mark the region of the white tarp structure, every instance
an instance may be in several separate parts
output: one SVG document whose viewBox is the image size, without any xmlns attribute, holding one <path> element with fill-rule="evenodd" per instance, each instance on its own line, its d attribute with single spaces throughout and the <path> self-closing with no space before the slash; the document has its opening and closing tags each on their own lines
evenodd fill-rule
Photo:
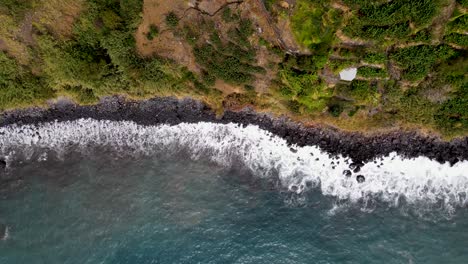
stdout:
<svg viewBox="0 0 468 264">
<path fill-rule="evenodd" d="M 348 68 L 343 70 L 339 73 L 340 77 L 341 80 L 350 81 L 354 80 L 356 76 L 357 72 L 357 68 Z"/>
</svg>

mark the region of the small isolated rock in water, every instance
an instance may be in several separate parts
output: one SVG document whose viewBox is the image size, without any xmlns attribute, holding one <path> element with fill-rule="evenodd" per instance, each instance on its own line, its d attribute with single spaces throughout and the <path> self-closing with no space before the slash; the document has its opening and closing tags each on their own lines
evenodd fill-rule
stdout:
<svg viewBox="0 0 468 264">
<path fill-rule="evenodd" d="M 6 239 L 8 234 L 7 231 L 8 233 L 7 226 L 5 225 L 0 223 L 0 240 L 4 240 Z"/>
<path fill-rule="evenodd" d="M 359 183 L 363 183 L 365 181 L 365 177 L 362 175 L 358 175 L 356 178 L 357 182 Z"/>
<path fill-rule="evenodd" d="M 344 170 L 343 173 L 343 175 L 347 177 L 351 177 L 352 173 L 350 170 Z"/>
</svg>

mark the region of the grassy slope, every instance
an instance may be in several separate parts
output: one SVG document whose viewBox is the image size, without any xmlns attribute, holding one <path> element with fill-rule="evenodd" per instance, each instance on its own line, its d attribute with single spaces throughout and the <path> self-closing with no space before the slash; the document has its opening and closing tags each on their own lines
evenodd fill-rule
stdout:
<svg viewBox="0 0 468 264">
<path fill-rule="evenodd" d="M 0 109 L 5 109 L 43 104 L 46 100 L 64 95 L 84 104 L 94 103 L 103 95 L 124 94 L 136 99 L 162 95 L 191 96 L 204 100 L 219 109 L 225 106 L 255 105 L 256 109 L 290 114 L 299 120 L 325 122 L 345 129 L 369 130 L 399 126 L 435 131 L 449 137 L 468 134 L 467 35 L 466 1 L 433 0 L 393 1 L 349 0 L 338 1 L 324 0 L 298 0 L 293 10 L 289 13 L 276 0 L 269 0 L 266 7 L 274 16 L 288 16 L 297 42 L 309 53 L 289 55 L 256 34 L 252 21 L 231 7 L 218 14 L 224 29 L 218 30 L 210 18 L 190 23 L 179 22 L 174 14 L 168 14 L 166 25 L 191 46 L 201 73 L 194 73 L 168 59 L 139 57 L 135 47 L 134 33 L 140 22 L 142 0 L 105 0 L 60 1 L 61 4 L 53 5 L 44 0 L 7 0 L 0 2 L 0 22 L 6 25 L 0 32 Z M 358 79 L 350 83 L 337 81 L 336 75 L 340 70 L 350 66 L 358 67 Z M 257 94 L 254 86 L 258 77 L 267 73 L 276 75 L 267 92 Z M 240 93 L 224 95 L 214 88 L 216 80 L 243 87 Z M 268 49 L 271 65 L 259 67 L 258 52 L 262 46 Z M 158 38 L 160 25 L 154 25 L 149 38 Z"/>
</svg>

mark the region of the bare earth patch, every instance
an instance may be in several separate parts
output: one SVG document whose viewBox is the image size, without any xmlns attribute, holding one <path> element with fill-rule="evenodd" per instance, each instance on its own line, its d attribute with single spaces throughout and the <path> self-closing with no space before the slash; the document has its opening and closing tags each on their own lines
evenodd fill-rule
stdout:
<svg viewBox="0 0 468 264">
<path fill-rule="evenodd" d="M 199 67 L 195 64 L 195 59 L 191 51 L 191 46 L 181 37 L 175 36 L 173 32 L 168 27 L 165 22 L 166 15 L 171 12 L 174 12 L 182 21 L 191 18 L 190 12 L 184 12 L 190 7 L 185 0 L 174 0 L 170 1 L 160 0 L 145 0 L 143 8 L 143 19 L 135 35 L 137 49 L 140 54 L 145 57 L 150 57 L 156 55 L 165 58 L 171 59 L 182 65 L 186 66 L 190 70 L 194 72 L 199 72 Z M 159 35 L 152 40 L 147 38 L 147 33 L 149 32 L 151 24 L 159 28 Z"/>
</svg>

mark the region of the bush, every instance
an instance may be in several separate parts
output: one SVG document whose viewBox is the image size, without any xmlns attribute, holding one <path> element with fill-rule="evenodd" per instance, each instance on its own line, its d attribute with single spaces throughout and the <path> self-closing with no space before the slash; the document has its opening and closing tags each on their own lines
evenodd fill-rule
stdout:
<svg viewBox="0 0 468 264">
<path fill-rule="evenodd" d="M 339 117 L 344 110 L 344 106 L 342 104 L 338 103 L 334 103 L 328 106 L 328 111 L 331 115 L 335 117 Z"/>
<path fill-rule="evenodd" d="M 213 83 L 212 76 L 221 79 L 229 83 L 238 85 L 251 83 L 255 78 L 254 74 L 259 73 L 266 73 L 265 69 L 254 65 L 256 62 L 256 54 L 255 50 L 251 45 L 248 39 L 253 32 L 252 22 L 248 20 L 240 20 L 237 27 L 230 28 L 228 35 L 231 40 L 227 43 L 223 43 L 215 29 L 210 36 L 210 43 L 204 43 L 195 46 L 193 50 L 197 63 L 203 67 L 206 73 L 204 78 L 209 78 L 204 82 Z"/>
<path fill-rule="evenodd" d="M 333 41 L 335 32 L 341 21 L 340 11 L 336 9 L 330 8 L 323 2 L 317 1 L 318 2 L 304 0 L 297 1 L 295 10 L 293 15 L 291 18 L 292 28 L 298 42 L 304 46 L 312 49 L 312 46 L 317 44 L 324 43 L 328 46 Z"/>
<path fill-rule="evenodd" d="M 419 42 L 425 42 L 427 43 L 431 41 L 432 40 L 432 36 L 428 29 L 426 29 L 418 31 L 413 37 L 413 40 Z"/>
<path fill-rule="evenodd" d="M 149 40 L 153 40 L 159 33 L 159 29 L 156 25 L 152 24 L 151 23 L 149 30 L 149 31 L 146 35 L 147 39 Z"/>
<path fill-rule="evenodd" d="M 34 1 L 32 0 L 4 0 L 0 1 L 0 13 L 6 12 L 5 13 L 10 15 L 15 18 L 15 20 L 19 21 L 23 18 L 25 13 L 33 7 Z"/>
<path fill-rule="evenodd" d="M 468 15 L 466 14 L 464 15 L 462 15 L 456 18 L 452 21 L 447 24 L 447 26 L 448 30 L 453 31 L 459 31 L 461 32 L 466 31 L 464 32 L 468 31 Z"/>
<path fill-rule="evenodd" d="M 410 23 L 418 27 L 422 27 L 428 25 L 436 14 L 441 4 L 441 0 L 414 0 L 410 1 L 406 0 L 380 1 L 350 0 L 345 0 L 345 3 L 359 9 L 358 12 L 358 17 L 353 20 L 343 31 L 347 34 L 356 37 L 373 40 L 383 40 L 387 39 L 396 40 L 406 40 L 411 33 L 409 25 Z"/>
<path fill-rule="evenodd" d="M 179 19 L 177 15 L 173 12 L 171 12 L 167 14 L 165 19 L 166 23 L 168 26 L 173 28 L 177 27 L 179 23 Z"/>
<path fill-rule="evenodd" d="M 369 66 L 365 66 L 358 68 L 357 74 L 360 76 L 370 78 L 374 78 L 378 77 L 379 78 L 383 78 L 387 76 L 387 75 L 386 71 L 380 68 L 368 67 Z"/>
<path fill-rule="evenodd" d="M 358 100 L 363 101 L 367 100 L 371 97 L 374 96 L 377 91 L 376 86 L 371 84 L 369 81 L 357 80 L 356 79 L 351 82 L 350 89 L 351 96 Z"/>
<path fill-rule="evenodd" d="M 463 47 L 466 48 L 468 47 L 468 35 L 464 34 L 452 33 L 450 34 L 445 36 L 444 39 L 446 42 L 453 43 L 455 44 Z"/>
<path fill-rule="evenodd" d="M 229 7 L 225 7 L 222 13 L 222 18 L 224 22 L 228 23 L 238 21 L 240 18 L 238 14 L 232 14 L 232 12 L 230 8 Z"/>
<path fill-rule="evenodd" d="M 385 63 L 387 59 L 385 53 L 366 53 L 363 58 L 363 61 L 370 63 L 381 64 Z"/>
<path fill-rule="evenodd" d="M 437 112 L 434 117 L 439 127 L 445 130 L 450 130 L 455 128 L 460 129 L 468 129 L 468 98 L 464 97 L 457 97 L 453 99 L 449 100 L 443 104 L 441 106 Z"/>
<path fill-rule="evenodd" d="M 47 85 L 45 79 L 34 75 L 26 68 L 24 66 L 20 66 L 15 60 L 10 58 L 2 51 L 0 51 L 0 109 L 19 107 L 24 105 L 28 105 L 46 100 L 55 97 L 55 94 L 51 87 Z"/>
<path fill-rule="evenodd" d="M 457 1 L 462 7 L 467 8 L 468 8 L 468 0 L 457 0 Z"/>
<path fill-rule="evenodd" d="M 421 45 L 419 46 L 414 46 L 406 48 L 399 49 L 392 53 L 389 57 L 393 60 L 404 70 L 403 77 L 408 80 L 415 81 L 424 78 L 432 68 L 436 62 L 445 60 L 455 55 L 455 51 L 449 47 L 444 45 L 438 46 Z"/>
</svg>

